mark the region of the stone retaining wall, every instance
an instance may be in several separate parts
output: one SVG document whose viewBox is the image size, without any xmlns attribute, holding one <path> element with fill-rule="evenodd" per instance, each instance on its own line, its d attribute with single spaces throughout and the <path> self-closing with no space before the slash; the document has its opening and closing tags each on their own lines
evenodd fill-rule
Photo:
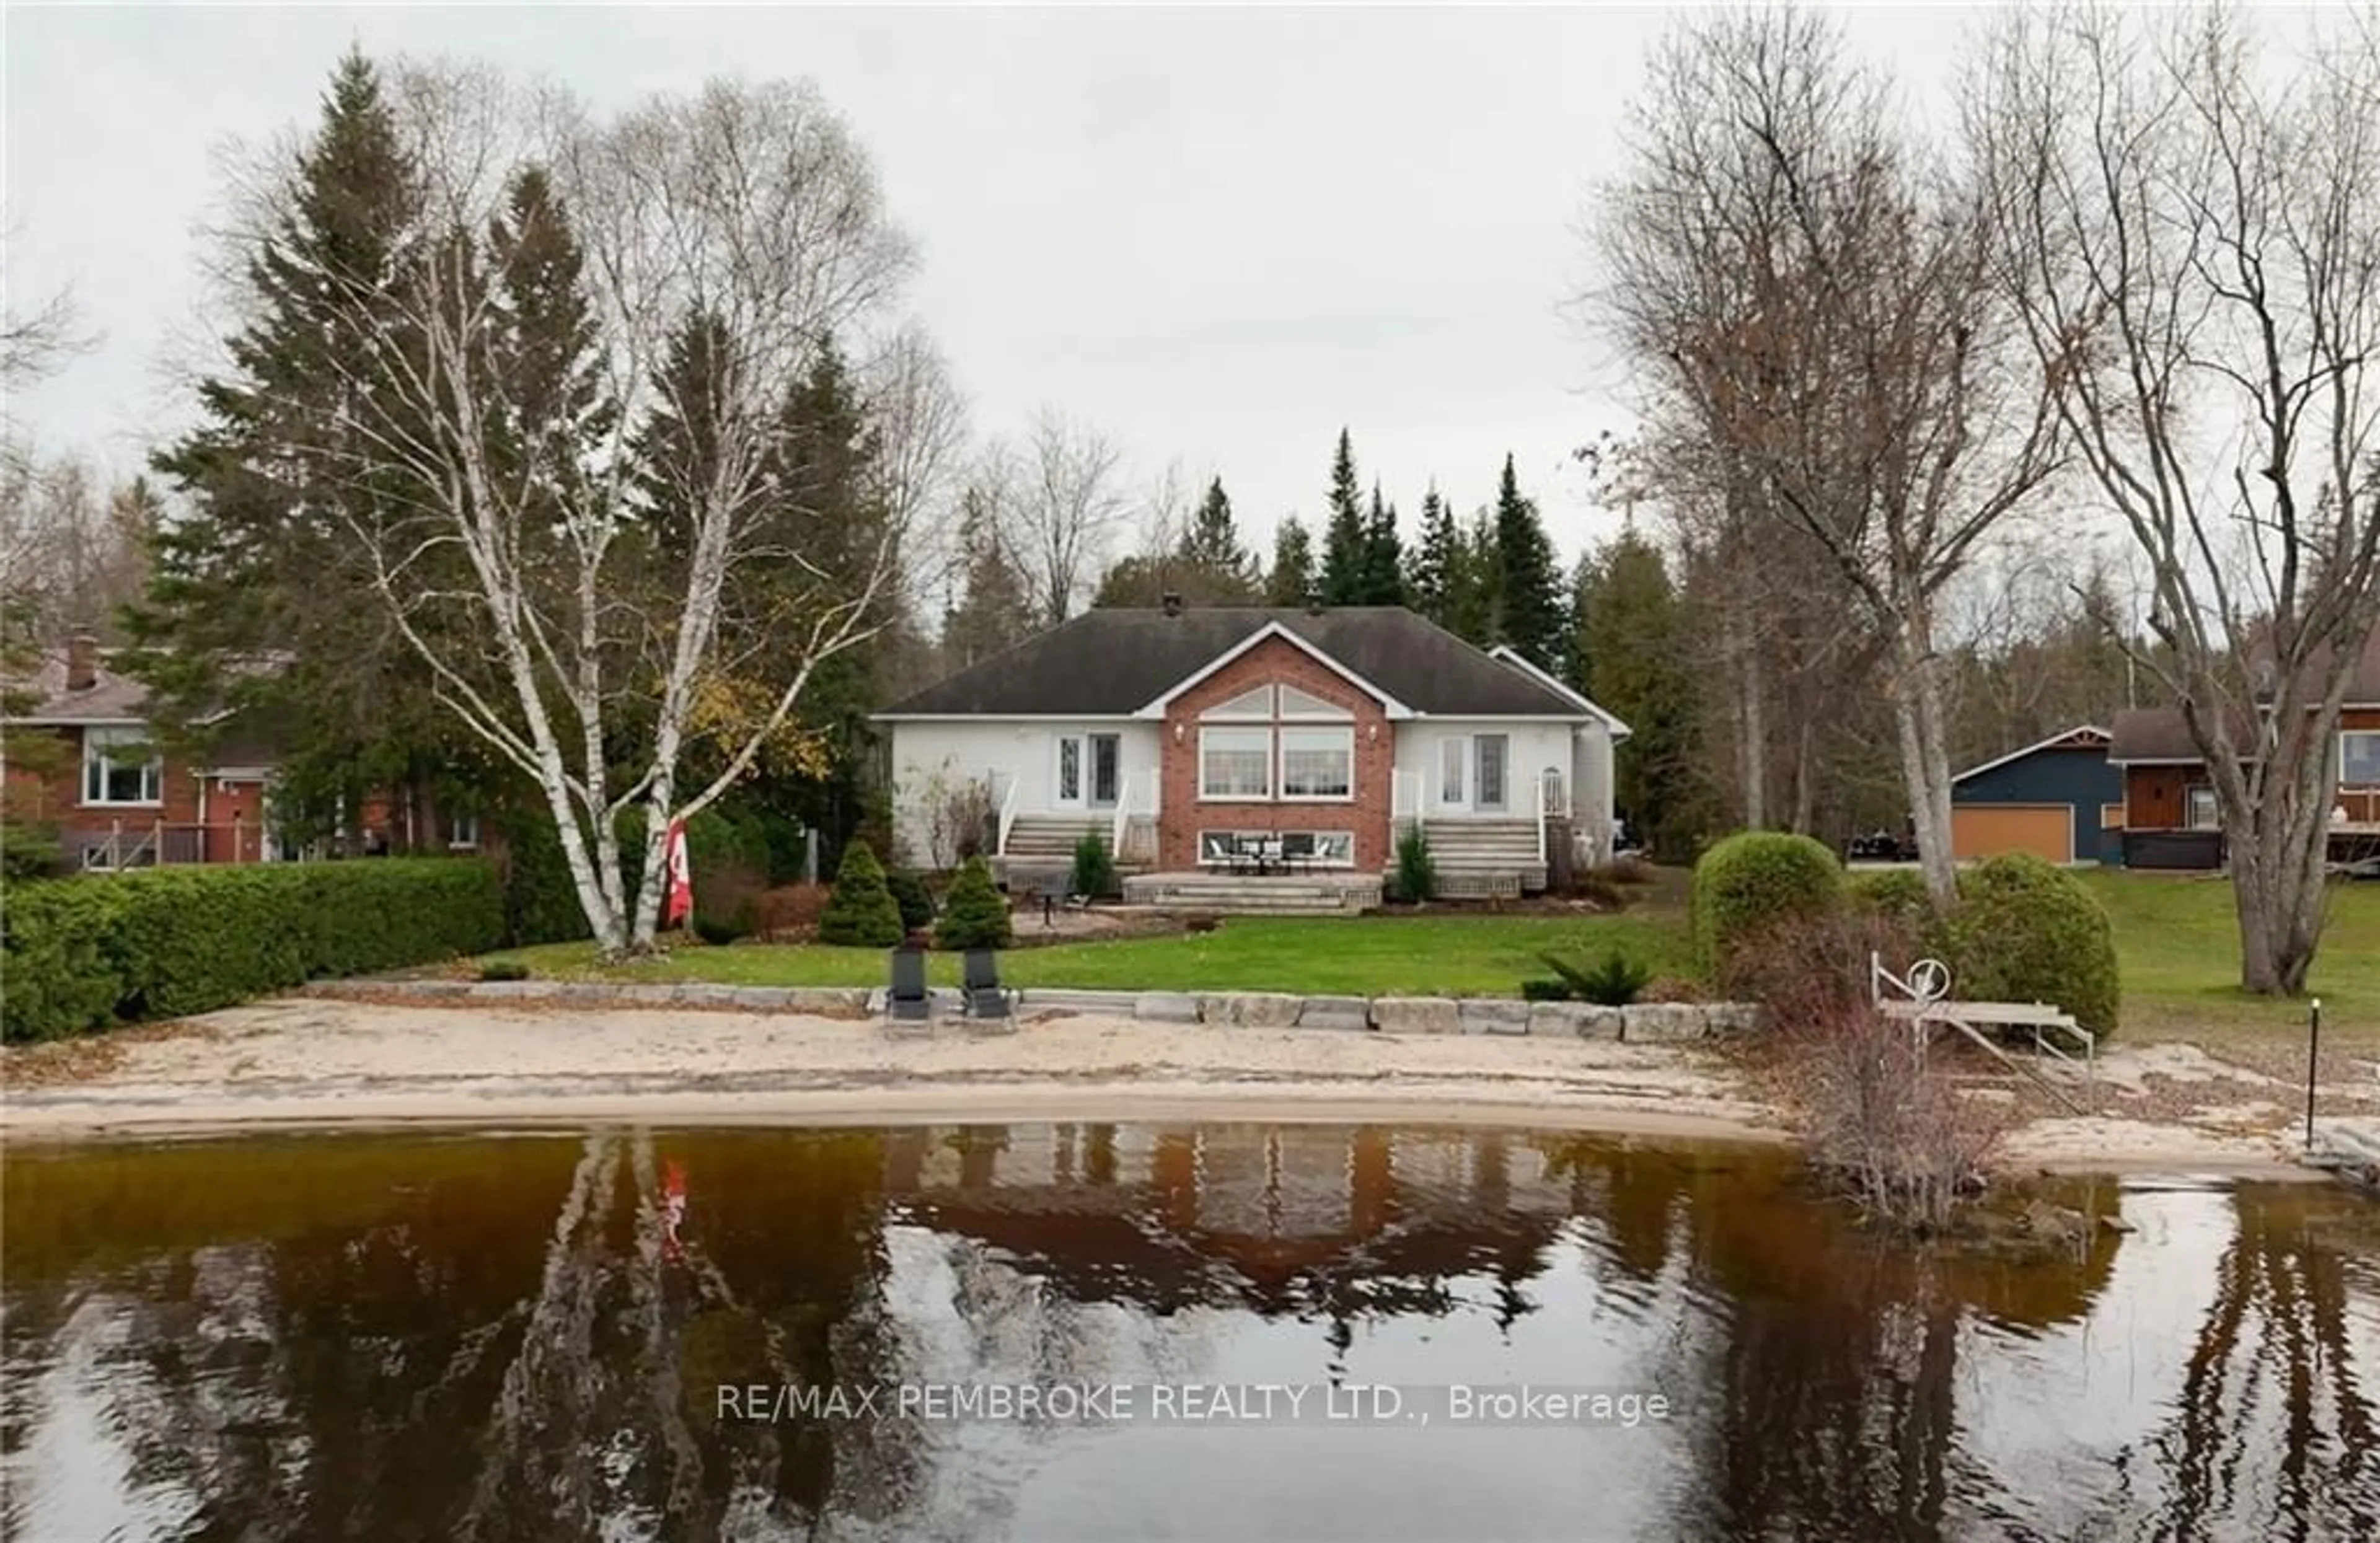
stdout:
<svg viewBox="0 0 2380 1543">
<path fill-rule="evenodd" d="M 1231 1027 L 1294 1027 L 1363 1032 L 1570 1037 L 1641 1043 L 1677 1043 L 1727 1037 L 1757 1027 L 1759 1008 L 1742 1003 L 1644 1003 L 1617 1008 L 1577 1002 L 1528 1002 L 1510 999 L 1318 996 L 1264 992 L 1205 993 L 1027 989 L 1017 993 L 1020 1016 L 1056 1012 L 1091 1014 L 1142 1021 Z M 859 1017 L 882 1012 L 883 991 L 858 988 L 743 987 L 708 984 L 382 979 L 317 981 L 305 988 L 306 995 L 347 1000 L 565 1003 L 595 1007 L 701 1009 Z M 957 991 L 937 988 L 932 993 L 938 1012 L 955 1014 L 961 1004 Z"/>
</svg>

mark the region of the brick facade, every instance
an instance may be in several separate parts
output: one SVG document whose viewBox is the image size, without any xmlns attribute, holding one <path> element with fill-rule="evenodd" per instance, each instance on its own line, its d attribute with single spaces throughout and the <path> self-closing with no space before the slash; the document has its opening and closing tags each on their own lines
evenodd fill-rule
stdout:
<svg viewBox="0 0 2380 1543">
<path fill-rule="evenodd" d="M 1352 831 L 1354 837 L 1355 870 L 1381 871 L 1390 864 L 1394 735 L 1379 703 L 1293 644 L 1278 637 L 1269 638 L 1169 703 L 1160 745 L 1161 779 L 1159 863 L 1163 869 L 1190 869 L 1198 867 L 1197 833 L 1203 830 L 1254 831 Z M 1208 802 L 1200 798 L 1199 732 L 1203 711 L 1265 684 L 1288 685 L 1352 711 L 1354 718 L 1353 801 L 1297 802 Z M 1227 721 L 1227 726 L 1258 726 L 1253 720 Z"/>
</svg>

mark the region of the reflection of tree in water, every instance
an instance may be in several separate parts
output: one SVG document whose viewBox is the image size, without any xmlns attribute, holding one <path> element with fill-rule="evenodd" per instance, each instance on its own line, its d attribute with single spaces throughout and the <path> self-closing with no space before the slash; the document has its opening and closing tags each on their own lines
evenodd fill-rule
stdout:
<svg viewBox="0 0 2380 1543">
<path fill-rule="evenodd" d="M 2380 1373 L 2380 1343 L 2371 1326 L 2380 1307 L 2367 1280 L 2359 1294 L 2349 1279 L 2357 1258 L 2323 1236 L 2320 1224 L 2336 1207 L 2356 1207 L 2355 1221 L 2367 1225 L 2369 1201 L 2325 1189 L 2315 1197 L 2251 1193 L 2235 1205 L 2238 1222 L 2215 1270 L 2215 1298 L 2200 1325 L 2171 1413 L 2139 1454 L 2129 1451 L 2118 1460 L 2125 1480 L 2124 1512 L 2154 1517 L 2143 1536 L 2179 1540 L 2207 1537 L 2269 1518 L 2266 1537 L 2380 1538 L 2380 1459 L 2372 1382 Z"/>
</svg>

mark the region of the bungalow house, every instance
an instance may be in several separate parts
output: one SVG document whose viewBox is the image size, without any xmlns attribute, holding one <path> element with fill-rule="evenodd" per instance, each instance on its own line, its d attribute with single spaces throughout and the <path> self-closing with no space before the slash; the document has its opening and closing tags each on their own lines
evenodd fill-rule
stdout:
<svg viewBox="0 0 2380 1543">
<path fill-rule="evenodd" d="M 2210 869 L 2222 864 L 2223 849 L 2212 778 L 2179 708 L 2124 711 L 2114 721 L 2107 759 L 2123 774 L 2123 858 L 2128 867 Z M 2332 819 L 2332 844 L 2335 857 L 2365 857 L 2380 847 L 2380 632 L 2369 639 L 2349 681 L 2339 728 L 2330 750 L 2337 786 Z"/>
<path fill-rule="evenodd" d="M 1160 609 L 1099 609 L 1078 616 L 896 703 L 877 716 L 890 730 L 897 841 L 908 861 L 927 860 L 937 793 L 957 779 L 983 785 L 995 814 L 987 844 L 1001 870 L 1062 869 L 1085 832 L 1101 832 L 1123 866 L 1179 875 L 1277 869 L 1363 878 L 1376 892 L 1402 830 L 1420 827 L 1449 892 L 1509 893 L 1545 887 L 1550 842 L 1566 842 L 1589 861 L 1609 854 L 1612 839 L 1612 752 L 1627 725 L 1508 649 L 1481 650 L 1402 607 L 1188 609 L 1172 596 Z"/>
<path fill-rule="evenodd" d="M 12 816 L 56 829 L 62 864 L 71 871 L 108 871 L 167 864 L 292 860 L 309 854 L 273 836 L 271 798 L 277 757 L 261 736 L 229 731 L 201 761 L 176 754 L 159 743 L 145 716 L 146 692 L 140 682 L 112 668 L 94 638 L 80 635 L 44 659 L 30 678 L 15 684 L 21 709 L 6 719 L 0 767 Z M 367 851 L 396 845 L 401 815 L 385 800 L 373 800 L 361 820 Z M 440 821 L 448 848 L 476 851 L 480 842 L 476 816 L 455 815 Z M 55 741 L 58 753 L 28 756 L 22 747 L 31 735 Z"/>
</svg>

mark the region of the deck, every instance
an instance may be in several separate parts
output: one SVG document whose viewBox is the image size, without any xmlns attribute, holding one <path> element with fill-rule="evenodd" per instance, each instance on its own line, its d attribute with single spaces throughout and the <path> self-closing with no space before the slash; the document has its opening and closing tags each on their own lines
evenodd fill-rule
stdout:
<svg viewBox="0 0 2380 1543">
<path fill-rule="evenodd" d="M 1311 873 L 1263 876 L 1219 871 L 1161 871 L 1128 875 L 1123 881 L 1124 902 L 1129 905 L 1175 910 L 1256 915 L 1355 915 L 1381 905 L 1384 882 L 1378 874 L 1319 870 Z"/>
</svg>

